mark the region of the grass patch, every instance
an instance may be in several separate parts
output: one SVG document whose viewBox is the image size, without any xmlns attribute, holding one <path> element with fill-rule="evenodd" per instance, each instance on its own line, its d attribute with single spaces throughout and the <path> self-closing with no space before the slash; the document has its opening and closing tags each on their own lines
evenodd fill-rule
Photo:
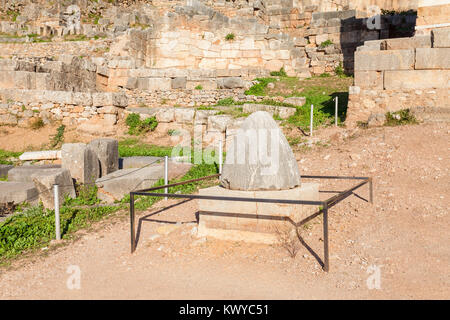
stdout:
<svg viewBox="0 0 450 320">
<path fill-rule="evenodd" d="M 0 223 L 0 264 L 3 263 L 25 251 L 38 249 L 48 245 L 50 241 L 54 238 L 55 230 L 55 223 L 54 210 L 45 209 L 41 205 L 32 207 L 26 204 L 19 207 L 22 212 L 8 218 L 2 223 Z M 82 209 L 73 207 L 73 205 L 97 203 L 96 190 L 89 188 L 79 194 L 80 199 L 66 200 L 60 210 L 61 228 L 61 235 L 63 239 L 70 239 L 73 233 L 77 230 L 91 226 L 93 222 L 98 221 L 120 210 L 127 210 L 126 202 L 129 203 L 129 195 L 125 196 L 118 206 L 105 206 Z M 193 166 L 185 176 L 179 179 L 170 181 L 172 183 L 190 180 L 218 173 L 217 164 L 204 164 Z M 171 188 L 169 191 L 175 193 L 194 193 L 198 188 L 212 185 L 215 181 L 205 181 L 203 182 L 197 182 Z M 158 197 L 136 197 L 135 208 L 138 210 L 146 210 L 162 198 Z M 154 186 L 163 185 L 162 179 Z"/>
<path fill-rule="evenodd" d="M 385 126 L 395 126 L 411 124 L 417 124 L 418 122 L 414 115 L 411 113 L 409 109 L 404 109 L 399 111 L 393 112 L 387 112 L 385 116 L 386 120 L 385 121 Z"/>
<path fill-rule="evenodd" d="M 217 102 L 217 106 L 227 106 L 234 105 L 235 103 L 234 99 L 232 98 L 234 97 L 227 97 L 229 98 L 222 99 Z"/>
<path fill-rule="evenodd" d="M 198 85 L 193 89 L 198 90 L 203 90 L 203 86 L 199 85 Z"/>
<path fill-rule="evenodd" d="M 267 94 L 266 91 L 268 83 L 272 83 L 276 82 L 276 78 L 258 78 L 256 79 L 257 83 L 252 86 L 249 90 L 245 91 L 245 95 L 265 96 Z"/>
<path fill-rule="evenodd" d="M 140 115 L 136 113 L 132 113 L 127 116 L 127 117 L 125 122 L 129 129 L 127 134 L 134 135 L 140 135 L 146 133 L 150 131 L 154 131 L 158 125 L 158 122 L 154 116 L 143 120 L 140 119 Z"/>
<path fill-rule="evenodd" d="M 243 108 L 241 107 L 234 107 L 236 108 L 231 108 L 225 109 L 216 114 L 219 115 L 229 115 L 235 118 L 247 117 L 251 114 L 243 112 Z"/>
<path fill-rule="evenodd" d="M 58 126 L 56 134 L 51 137 L 50 143 L 50 147 L 53 148 L 54 148 L 61 145 L 64 141 L 64 139 L 65 125 Z"/>
<path fill-rule="evenodd" d="M 270 73 L 271 76 L 286 77 L 287 77 L 287 72 L 286 74 L 285 70 L 283 66 L 279 71 L 274 71 Z"/>
<path fill-rule="evenodd" d="M 11 165 L 13 164 L 13 162 L 7 159 L 12 158 L 17 158 L 23 153 L 21 152 L 16 152 L 8 151 L 0 149 L 0 164 Z"/>
<path fill-rule="evenodd" d="M 126 139 L 119 142 L 119 157 L 144 156 L 153 156 L 158 157 L 171 156 L 172 151 L 173 147 L 150 145 L 141 142 L 137 139 Z"/>
</svg>

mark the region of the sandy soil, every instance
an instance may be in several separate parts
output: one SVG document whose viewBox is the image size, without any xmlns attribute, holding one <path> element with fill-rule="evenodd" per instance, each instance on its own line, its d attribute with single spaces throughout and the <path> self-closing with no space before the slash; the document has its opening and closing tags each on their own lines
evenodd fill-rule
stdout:
<svg viewBox="0 0 450 320">
<path fill-rule="evenodd" d="M 302 174 L 337 175 L 365 175 L 374 177 L 375 205 L 363 200 L 368 198 L 367 187 L 356 192 L 360 197 L 352 196 L 332 209 L 330 213 L 330 239 L 331 269 L 329 273 L 323 272 L 318 261 L 311 252 L 322 258 L 323 252 L 321 217 L 317 218 L 300 232 L 311 251 L 302 246 L 294 260 L 281 247 L 195 238 L 195 214 L 197 207 L 195 200 L 179 204 L 174 200 L 159 205 L 174 205 L 165 211 L 157 208 L 140 214 L 140 230 L 137 251 L 130 255 L 128 216 L 125 212 L 97 224 L 93 230 L 78 232 L 78 240 L 67 241 L 66 245 L 55 244 L 38 254 L 13 262 L 11 266 L 0 269 L 0 297 L 4 299 L 18 298 L 69 299 L 91 298 L 160 299 L 360 299 L 448 299 L 450 295 L 450 236 L 449 229 L 450 183 L 449 174 L 450 152 L 450 124 L 426 124 L 422 125 L 391 128 L 385 127 L 346 133 L 341 129 L 329 132 L 331 147 L 317 147 L 310 151 L 296 154 Z M 67 272 L 70 265 L 80 266 L 80 289 L 69 289 L 67 283 L 71 275 Z M 380 267 L 380 289 L 369 289 L 366 282 L 371 275 L 370 266 Z M 349 185 L 345 182 L 320 185 L 322 190 L 342 190 Z"/>
</svg>

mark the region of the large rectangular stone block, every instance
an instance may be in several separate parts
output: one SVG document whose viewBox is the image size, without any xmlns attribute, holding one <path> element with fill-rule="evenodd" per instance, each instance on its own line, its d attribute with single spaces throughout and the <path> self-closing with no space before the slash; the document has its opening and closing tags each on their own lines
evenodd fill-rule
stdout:
<svg viewBox="0 0 450 320">
<path fill-rule="evenodd" d="M 448 48 L 416 48 L 416 58 L 415 69 L 450 69 L 450 47 Z"/>
<path fill-rule="evenodd" d="M 100 178 L 108 174 L 118 170 L 119 160 L 118 141 L 114 139 L 100 138 L 102 139 L 96 139 L 90 142 L 89 146 L 96 154 L 99 160 L 100 166 Z"/>
<path fill-rule="evenodd" d="M 359 86 L 361 88 L 368 89 L 372 89 L 383 90 L 383 71 L 355 71 L 354 76 L 354 78 L 355 86 Z"/>
<path fill-rule="evenodd" d="M 387 50 L 385 51 L 355 51 L 355 71 L 372 71 L 395 70 L 410 70 L 414 69 L 415 57 L 415 50 Z"/>
<path fill-rule="evenodd" d="M 431 31 L 433 47 L 436 48 L 449 48 L 450 46 L 450 27 L 446 27 L 448 28 L 437 28 Z"/>
<path fill-rule="evenodd" d="M 63 204 L 65 197 L 75 198 L 76 196 L 75 190 L 72 178 L 70 174 L 69 170 L 60 168 L 44 170 L 40 172 L 31 175 L 32 181 L 34 182 L 35 186 L 39 193 L 39 199 L 43 204 L 45 208 L 54 209 L 54 184 L 59 185 L 59 202 Z"/>
<path fill-rule="evenodd" d="M 32 182 L 32 175 L 48 171 L 49 170 L 56 169 L 62 167 L 59 165 L 29 165 L 27 166 L 18 166 L 11 169 L 8 173 L 8 181 L 19 182 Z"/>
<path fill-rule="evenodd" d="M 385 71 L 384 80 L 384 88 L 388 90 L 399 89 L 418 89 L 441 88 L 450 88 L 450 70 L 409 70 L 407 71 Z"/>
<path fill-rule="evenodd" d="M 38 192 L 34 185 L 34 183 L 30 182 L 9 182 L 0 181 L 0 203 L 4 203 L 13 202 L 17 204 L 21 203 L 26 201 L 32 203 L 36 203 L 38 199 Z"/>
<path fill-rule="evenodd" d="M 287 227 L 293 228 L 294 224 L 299 222 L 319 210 L 319 208 L 314 206 L 281 204 L 260 202 L 249 202 L 218 200 L 199 199 L 198 203 L 199 209 L 199 221 L 198 236 L 209 236 L 225 240 L 271 243 L 277 243 L 277 230 L 283 229 Z M 247 191 L 231 190 L 218 186 L 199 190 L 199 194 L 203 196 L 234 197 L 254 199 L 312 200 L 319 201 L 319 185 L 315 183 L 307 183 L 300 187 L 288 190 L 274 191 Z"/>
<path fill-rule="evenodd" d="M 100 169 L 99 160 L 96 154 L 88 145 L 81 143 L 73 143 L 69 144 L 63 144 L 61 149 L 62 157 L 62 168 L 69 169 L 72 178 L 76 179 L 78 183 L 88 184 L 89 183 L 94 183 L 100 174 Z"/>
<path fill-rule="evenodd" d="M 405 50 L 419 48 L 431 48 L 431 35 L 418 35 L 418 36 L 406 38 L 396 38 L 383 40 L 384 50 Z"/>
</svg>

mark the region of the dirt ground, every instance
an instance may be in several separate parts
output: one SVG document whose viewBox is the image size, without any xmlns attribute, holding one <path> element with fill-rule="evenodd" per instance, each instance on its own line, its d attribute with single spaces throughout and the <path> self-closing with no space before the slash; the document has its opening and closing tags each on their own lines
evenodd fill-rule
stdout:
<svg viewBox="0 0 450 320">
<path fill-rule="evenodd" d="M 94 229 L 78 233 L 78 240 L 71 240 L 64 246 L 55 244 L 38 254 L 13 262 L 11 266 L 0 269 L 0 299 L 109 299 L 113 298 L 140 299 L 448 299 L 450 295 L 450 234 L 449 230 L 450 182 L 449 174 L 450 152 L 450 124 L 424 124 L 404 127 L 385 127 L 349 132 L 342 129 L 331 129 L 318 134 L 330 137 L 330 146 L 295 152 L 302 175 L 350 175 L 373 176 L 375 204 L 367 203 L 368 191 L 365 187 L 330 210 L 330 272 L 325 274 L 315 256 L 323 257 L 321 216 L 300 231 L 310 250 L 303 245 L 294 259 L 283 249 L 278 246 L 261 245 L 195 238 L 197 205 L 195 201 L 161 203 L 150 211 L 138 214 L 140 228 L 138 245 L 135 254 L 130 254 L 130 232 L 127 212 L 97 224 Z M 321 184 L 321 190 L 342 190 L 349 186 L 346 182 Z M 80 289 L 69 285 L 74 275 L 69 273 L 79 267 Z M 380 282 L 371 282 L 378 273 Z M 160 206 L 173 205 L 165 211 Z"/>
</svg>

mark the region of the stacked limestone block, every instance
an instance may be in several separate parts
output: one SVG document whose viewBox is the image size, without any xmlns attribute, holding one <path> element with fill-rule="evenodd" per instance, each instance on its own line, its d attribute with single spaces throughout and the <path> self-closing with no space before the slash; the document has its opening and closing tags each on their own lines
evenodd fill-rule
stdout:
<svg viewBox="0 0 450 320">
<path fill-rule="evenodd" d="M 446 114 L 450 108 L 450 103 L 448 99 L 450 95 L 450 46 L 450 28 L 440 28 L 431 31 L 431 35 L 422 35 L 411 38 L 382 40 L 366 42 L 365 46 L 359 48 L 355 55 L 355 81 L 354 86 L 350 88 L 350 93 L 347 124 L 354 125 L 359 121 L 367 122 L 369 118 L 378 118 L 387 112 L 397 111 L 403 109 L 427 109 Z"/>
</svg>

